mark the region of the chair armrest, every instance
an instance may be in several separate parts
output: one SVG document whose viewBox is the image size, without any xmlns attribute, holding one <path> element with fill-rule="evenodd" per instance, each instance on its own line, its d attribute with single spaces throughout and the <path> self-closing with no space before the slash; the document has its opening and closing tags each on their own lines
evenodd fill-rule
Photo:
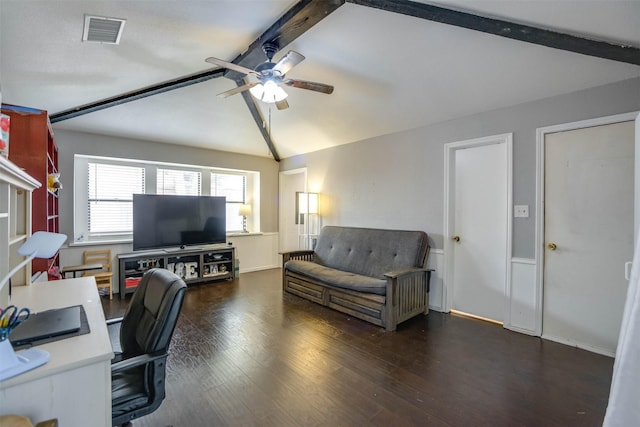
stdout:
<svg viewBox="0 0 640 427">
<path fill-rule="evenodd" d="M 120 323 L 123 321 L 123 317 L 121 317 L 117 318 L 107 319 L 105 323 L 107 324 L 105 325 L 110 325 Z"/>
<path fill-rule="evenodd" d="M 135 367 L 144 365 L 158 359 L 165 358 L 169 355 L 166 351 L 162 350 L 154 353 L 148 354 L 144 354 L 123 360 L 112 364 L 111 369 L 112 374 Z"/>
<path fill-rule="evenodd" d="M 315 252 L 312 250 L 298 250 L 296 251 L 283 252 L 279 254 L 281 254 L 283 258 L 283 265 L 289 260 L 304 260 L 309 261 L 313 260 Z"/>
</svg>

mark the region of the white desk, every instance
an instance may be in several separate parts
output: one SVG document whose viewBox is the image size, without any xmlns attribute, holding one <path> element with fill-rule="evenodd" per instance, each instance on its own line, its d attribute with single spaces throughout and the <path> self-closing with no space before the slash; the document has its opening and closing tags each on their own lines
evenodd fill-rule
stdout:
<svg viewBox="0 0 640 427">
<path fill-rule="evenodd" d="M 97 288 L 93 276 L 72 279 L 36 283 L 29 286 L 19 286 L 12 289 L 11 303 L 21 308 L 26 306 L 34 312 L 82 304 L 86 313 L 91 333 L 60 340 L 39 346 L 50 353 L 50 360 L 44 365 L 0 383 L 0 414 L 18 414 L 28 416 L 35 422 L 58 417 L 60 427 L 111 426 L 111 380 L 110 363 L 113 353 Z"/>
</svg>

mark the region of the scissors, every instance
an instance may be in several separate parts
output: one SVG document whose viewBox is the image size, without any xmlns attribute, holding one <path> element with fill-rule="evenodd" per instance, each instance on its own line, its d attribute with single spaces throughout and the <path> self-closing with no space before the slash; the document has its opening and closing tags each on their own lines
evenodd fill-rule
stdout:
<svg viewBox="0 0 640 427">
<path fill-rule="evenodd" d="M 7 328 L 11 331 L 30 316 L 30 310 L 27 308 L 18 309 L 15 305 L 10 305 L 4 309 L 0 309 L 0 328 Z M 24 315 L 24 317 L 20 317 Z"/>
</svg>

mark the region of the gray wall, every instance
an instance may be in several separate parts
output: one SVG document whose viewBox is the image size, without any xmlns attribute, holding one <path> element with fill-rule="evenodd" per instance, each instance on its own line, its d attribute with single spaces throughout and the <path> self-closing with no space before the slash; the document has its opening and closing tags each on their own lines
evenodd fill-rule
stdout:
<svg viewBox="0 0 640 427">
<path fill-rule="evenodd" d="M 625 81 L 462 118 L 442 123 L 357 142 L 286 159 L 279 164 L 283 171 L 307 166 L 309 190 L 322 193 L 322 205 L 323 225 L 346 225 L 423 230 L 430 234 L 434 248 L 443 248 L 444 143 L 513 132 L 513 204 L 530 206 L 530 218 L 513 218 L 513 257 L 535 258 L 535 224 L 536 128 L 640 110 L 640 78 Z"/>
<path fill-rule="evenodd" d="M 73 166 L 74 154 L 92 155 L 110 157 L 178 163 L 195 165 L 257 171 L 260 172 L 260 190 L 261 202 L 260 211 L 261 232 L 277 232 L 278 169 L 279 165 L 273 159 L 190 147 L 77 132 L 58 129 L 53 125 L 54 133 L 59 152 L 59 167 L 63 189 L 60 196 L 60 231 L 73 237 Z"/>
</svg>

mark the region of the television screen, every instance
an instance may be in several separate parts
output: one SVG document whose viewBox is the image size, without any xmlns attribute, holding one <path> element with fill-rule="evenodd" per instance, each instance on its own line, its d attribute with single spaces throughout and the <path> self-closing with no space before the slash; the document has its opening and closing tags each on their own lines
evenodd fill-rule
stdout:
<svg viewBox="0 0 640 427">
<path fill-rule="evenodd" d="M 190 245 L 222 243 L 226 242 L 226 197 L 135 194 L 133 198 L 133 250 L 140 250 L 171 247 L 184 247 Z"/>
</svg>

